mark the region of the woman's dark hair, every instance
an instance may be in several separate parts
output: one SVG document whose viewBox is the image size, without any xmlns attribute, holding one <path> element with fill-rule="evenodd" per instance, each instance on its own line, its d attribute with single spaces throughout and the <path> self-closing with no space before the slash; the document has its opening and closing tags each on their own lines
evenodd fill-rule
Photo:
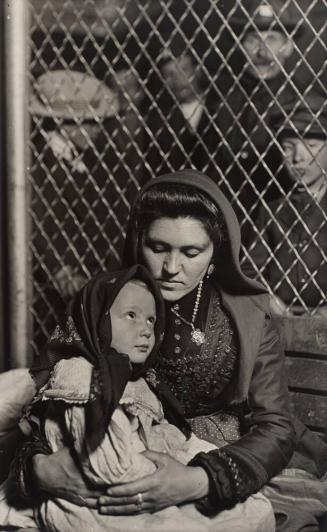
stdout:
<svg viewBox="0 0 327 532">
<path fill-rule="evenodd" d="M 134 226 L 139 234 L 143 233 L 153 221 L 163 217 L 173 218 L 182 217 L 191 217 L 199 220 L 202 224 L 208 235 L 214 243 L 215 251 L 219 249 L 220 245 L 224 239 L 225 232 L 224 225 L 224 219 L 222 213 L 206 194 L 190 186 L 176 183 L 162 183 L 153 186 L 146 190 L 141 196 L 135 206 L 133 213 L 133 220 Z"/>
</svg>

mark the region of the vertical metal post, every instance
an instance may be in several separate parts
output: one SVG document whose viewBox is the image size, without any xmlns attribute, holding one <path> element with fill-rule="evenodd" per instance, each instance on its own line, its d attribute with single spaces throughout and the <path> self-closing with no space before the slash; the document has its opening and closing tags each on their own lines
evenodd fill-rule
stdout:
<svg viewBox="0 0 327 532">
<path fill-rule="evenodd" d="M 8 242 L 9 300 L 10 316 L 9 324 L 10 332 L 9 336 L 10 346 L 10 367 L 25 367 L 29 362 L 28 352 L 29 348 L 28 289 L 27 207 L 27 192 L 26 169 L 28 164 L 27 159 L 27 102 L 28 58 L 29 2 L 25 0 L 5 0 L 5 63 L 6 119 L 7 129 L 6 133 L 8 200 Z"/>
</svg>

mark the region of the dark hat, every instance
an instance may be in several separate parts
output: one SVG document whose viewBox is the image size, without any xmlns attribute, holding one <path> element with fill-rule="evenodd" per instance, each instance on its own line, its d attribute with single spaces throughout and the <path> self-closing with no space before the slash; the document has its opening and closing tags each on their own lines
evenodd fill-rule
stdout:
<svg viewBox="0 0 327 532">
<path fill-rule="evenodd" d="M 101 81 L 94 77 L 82 72 L 71 70 L 55 70 L 47 72 L 39 77 L 34 84 L 34 89 L 31 95 L 29 110 L 33 114 L 39 116 L 56 118 L 94 120 L 98 118 L 106 118 L 114 115 L 118 110 L 118 100 L 116 94 Z"/>
<path fill-rule="evenodd" d="M 277 112 L 272 115 L 271 120 L 271 126 L 279 137 L 285 135 L 306 137 L 327 138 L 327 99 L 323 94 L 315 89 L 311 89 L 308 93 L 301 97 L 295 94 L 279 108 Z"/>
<path fill-rule="evenodd" d="M 281 0 L 249 0 L 243 4 L 240 0 L 237 3 L 237 7 L 229 21 L 232 27 L 236 30 L 244 30 L 246 27 L 246 31 L 265 30 L 280 31 L 284 33 L 292 31 L 300 20 L 295 11 L 288 6 Z"/>
</svg>

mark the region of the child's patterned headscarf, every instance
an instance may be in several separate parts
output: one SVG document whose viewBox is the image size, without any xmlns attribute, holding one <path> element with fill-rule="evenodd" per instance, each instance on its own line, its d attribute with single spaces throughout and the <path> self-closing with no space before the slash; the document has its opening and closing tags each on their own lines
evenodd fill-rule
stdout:
<svg viewBox="0 0 327 532">
<path fill-rule="evenodd" d="M 47 343 L 43 352 L 35 362 L 30 371 L 39 390 L 48 381 L 52 369 L 59 360 L 79 356 L 83 357 L 92 364 L 99 377 L 100 391 L 95 400 L 89 402 L 86 406 L 88 410 L 86 432 L 92 446 L 95 447 L 101 442 L 113 412 L 117 406 L 128 381 L 144 376 L 153 363 L 163 336 L 164 326 L 164 306 L 160 291 L 149 273 L 143 266 L 137 265 L 121 271 L 101 273 L 88 282 L 75 296 L 62 324 L 58 325 Z M 110 347 L 112 334 L 111 329 L 110 309 L 117 295 L 123 286 L 132 279 L 138 279 L 144 281 L 155 298 L 157 318 L 155 325 L 155 344 L 147 360 L 142 364 L 131 364 L 128 354 L 121 354 Z"/>
</svg>

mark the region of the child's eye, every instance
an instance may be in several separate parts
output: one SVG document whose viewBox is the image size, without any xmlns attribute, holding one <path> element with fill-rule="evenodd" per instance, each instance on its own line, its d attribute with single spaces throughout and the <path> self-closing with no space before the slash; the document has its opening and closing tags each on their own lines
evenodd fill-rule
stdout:
<svg viewBox="0 0 327 532">
<path fill-rule="evenodd" d="M 154 317 L 149 317 L 147 321 L 148 321 L 149 324 L 154 325 L 156 321 L 156 318 Z"/>
<path fill-rule="evenodd" d="M 135 319 L 136 315 L 135 312 L 131 311 L 129 311 L 126 315 L 127 318 L 132 320 Z"/>
</svg>

